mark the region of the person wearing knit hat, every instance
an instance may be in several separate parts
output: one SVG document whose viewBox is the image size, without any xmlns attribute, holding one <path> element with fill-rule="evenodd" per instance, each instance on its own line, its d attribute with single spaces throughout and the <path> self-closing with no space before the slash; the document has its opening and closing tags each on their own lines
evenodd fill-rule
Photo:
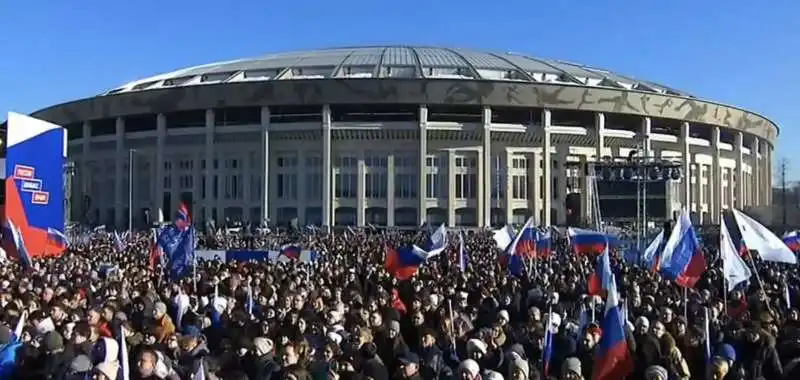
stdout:
<svg viewBox="0 0 800 380">
<path fill-rule="evenodd" d="M 272 352 L 274 347 L 273 341 L 271 339 L 264 337 L 258 337 L 253 340 L 253 344 L 255 351 L 256 356 L 261 356 L 266 355 Z"/>
<path fill-rule="evenodd" d="M 510 372 L 506 379 L 511 380 L 526 380 L 529 378 L 529 374 L 530 368 L 528 362 L 515 352 L 512 352 L 510 355 L 511 359 Z"/>
<path fill-rule="evenodd" d="M 162 302 L 156 302 L 153 312 L 156 323 L 154 333 L 158 343 L 164 343 L 168 337 L 174 333 L 176 329 L 175 325 L 167 313 L 167 306 Z"/>
<path fill-rule="evenodd" d="M 574 357 L 569 357 L 563 362 L 561 370 L 562 372 L 562 378 L 566 380 L 583 380 L 582 371 L 582 367 L 581 362 L 578 358 Z"/>
<path fill-rule="evenodd" d="M 90 358 L 86 355 L 79 355 L 73 358 L 69 364 L 68 374 L 74 378 L 84 378 L 86 374 L 92 370 L 92 363 Z"/>
<path fill-rule="evenodd" d="M 646 369 L 645 374 L 645 380 L 668 380 L 668 371 L 663 367 L 656 365 L 652 365 Z"/>
<path fill-rule="evenodd" d="M 94 378 L 97 380 L 116 380 L 118 375 L 120 366 L 117 362 L 103 362 L 94 367 L 92 372 L 95 376 Z"/>
<path fill-rule="evenodd" d="M 460 376 L 457 378 L 462 379 L 466 378 L 472 380 L 476 380 L 480 378 L 480 366 L 475 360 L 471 359 L 463 360 L 459 365 L 458 372 Z"/>
</svg>

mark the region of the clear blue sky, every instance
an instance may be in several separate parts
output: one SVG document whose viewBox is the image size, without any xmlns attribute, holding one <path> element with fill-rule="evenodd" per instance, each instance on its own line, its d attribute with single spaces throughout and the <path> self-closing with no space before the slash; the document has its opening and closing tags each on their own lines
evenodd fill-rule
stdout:
<svg viewBox="0 0 800 380">
<path fill-rule="evenodd" d="M 523 52 L 542 57 L 562 59 L 605 68 L 667 84 L 699 96 L 757 111 L 777 122 L 782 128 L 776 156 L 789 159 L 792 179 L 800 179 L 799 129 L 800 115 L 800 2 L 784 0 L 760 2 L 737 0 L 643 0 L 465 1 L 417 0 L 395 1 L 264 1 L 153 0 L 123 1 L 0 0 L 0 50 L 0 115 L 8 111 L 28 112 L 63 101 L 91 96 L 131 80 L 192 65 L 280 51 L 365 44 L 402 43 Z"/>
</svg>

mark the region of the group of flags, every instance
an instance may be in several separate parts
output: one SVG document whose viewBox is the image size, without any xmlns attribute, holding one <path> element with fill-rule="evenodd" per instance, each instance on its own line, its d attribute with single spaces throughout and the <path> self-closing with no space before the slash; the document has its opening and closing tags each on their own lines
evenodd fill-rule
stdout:
<svg viewBox="0 0 800 380">
<path fill-rule="evenodd" d="M 538 228 L 534 225 L 533 218 L 529 218 L 518 232 L 514 231 L 512 227 L 506 226 L 494 231 L 493 236 L 496 246 L 501 252 L 498 258 L 502 266 L 506 268 L 511 276 L 522 277 L 534 259 L 550 259 L 553 254 L 552 231 L 548 228 L 544 229 Z M 399 280 L 407 280 L 416 274 L 418 268 L 431 259 L 440 255 L 448 245 L 448 231 L 443 223 L 439 228 L 428 232 L 429 237 L 425 246 L 410 245 L 386 248 L 385 267 L 389 273 Z M 588 255 L 598 255 L 603 253 L 607 246 L 612 248 L 618 246 L 619 242 L 615 237 L 600 232 L 580 229 L 570 228 L 567 232 L 570 245 L 575 254 Z M 462 272 L 466 270 L 469 264 L 469 259 L 463 233 L 459 231 L 457 244 L 456 261 L 459 268 Z"/>
<path fill-rule="evenodd" d="M 427 239 L 424 249 L 414 244 L 406 245 L 399 247 L 386 247 L 385 269 L 398 280 L 407 280 L 414 276 L 417 272 L 418 268 L 431 259 L 438 256 L 446 250 L 448 243 L 448 234 L 447 229 L 444 224 L 431 233 Z M 466 255 L 464 247 L 460 248 L 460 255 Z"/>
<path fill-rule="evenodd" d="M 796 264 L 797 258 L 794 252 L 800 247 L 800 240 L 795 233 L 786 234 L 783 239 L 779 238 L 766 227 L 739 210 L 732 209 L 730 213 L 733 225 L 730 225 L 725 217 L 721 217 L 720 236 L 720 258 L 727 287 L 731 290 L 740 284 L 750 279 L 752 271 L 744 261 L 751 249 L 757 251 L 761 259 L 766 261 Z M 648 268 L 684 287 L 693 287 L 706 270 L 707 264 L 695 231 L 687 211 L 683 210 L 671 231 L 662 231 L 654 238 L 641 255 L 641 262 Z M 740 236 L 739 242 L 733 239 L 736 235 Z"/>
</svg>

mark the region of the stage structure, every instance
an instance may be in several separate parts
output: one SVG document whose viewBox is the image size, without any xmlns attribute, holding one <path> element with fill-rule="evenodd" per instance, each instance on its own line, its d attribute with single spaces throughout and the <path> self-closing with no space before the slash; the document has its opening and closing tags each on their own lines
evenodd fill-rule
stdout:
<svg viewBox="0 0 800 380">
<path fill-rule="evenodd" d="M 667 204 L 670 200 L 666 190 L 670 181 L 679 181 L 682 177 L 681 163 L 650 156 L 639 155 L 643 150 L 634 150 L 626 157 L 613 157 L 607 156 L 599 161 L 586 163 L 586 175 L 591 177 L 591 184 L 590 196 L 593 204 L 591 216 L 591 222 L 595 228 L 599 229 L 603 228 L 603 214 L 610 220 L 632 220 L 619 206 L 622 203 L 628 203 L 635 198 L 636 210 L 633 220 L 637 236 L 637 248 L 643 249 L 643 238 L 647 237 L 648 224 L 649 220 L 665 221 L 672 217 L 666 213 Z M 652 212 L 648 210 L 648 203 L 659 204 Z M 651 202 L 649 195 L 655 189 L 655 203 Z"/>
</svg>

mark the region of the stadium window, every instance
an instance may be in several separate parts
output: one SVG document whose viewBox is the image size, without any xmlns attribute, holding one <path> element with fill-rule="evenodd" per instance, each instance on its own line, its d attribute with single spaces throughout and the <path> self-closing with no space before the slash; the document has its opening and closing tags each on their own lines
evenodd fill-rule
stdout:
<svg viewBox="0 0 800 380">
<path fill-rule="evenodd" d="M 216 174 L 213 179 L 212 186 L 213 199 L 219 199 L 218 182 L 218 177 Z"/>
<path fill-rule="evenodd" d="M 517 199 L 524 200 L 528 199 L 528 185 L 526 176 L 517 175 L 512 176 L 513 199 Z"/>
<path fill-rule="evenodd" d="M 357 180 L 358 182 L 357 174 L 353 173 L 339 173 L 335 176 L 337 177 L 335 189 L 335 196 L 338 198 L 356 198 L 357 194 Z"/>
<path fill-rule="evenodd" d="M 322 199 L 322 177 L 321 173 L 306 173 L 305 194 L 305 199 L 310 200 L 317 201 Z"/>
<path fill-rule="evenodd" d="M 378 198 L 382 199 L 387 197 L 387 178 L 386 173 L 367 173 L 365 177 L 365 192 L 366 197 L 371 198 Z"/>
<path fill-rule="evenodd" d="M 417 189 L 416 176 L 413 174 L 400 173 L 395 175 L 395 180 L 394 197 L 401 199 L 412 199 L 417 197 Z"/>
</svg>

